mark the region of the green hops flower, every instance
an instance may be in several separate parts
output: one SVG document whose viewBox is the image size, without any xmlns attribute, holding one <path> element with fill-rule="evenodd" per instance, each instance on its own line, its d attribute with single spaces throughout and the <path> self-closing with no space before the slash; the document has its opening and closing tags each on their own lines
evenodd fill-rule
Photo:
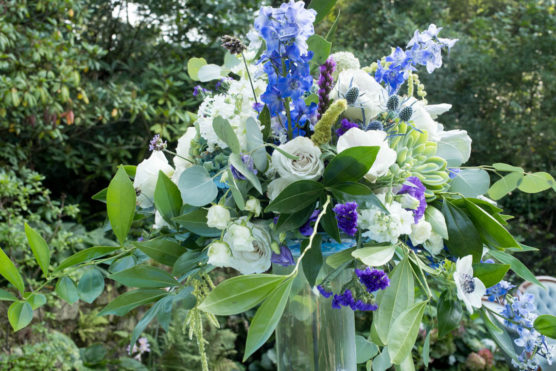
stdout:
<svg viewBox="0 0 556 371">
<path fill-rule="evenodd" d="M 332 137 L 331 129 L 336 122 L 338 118 L 347 108 L 347 103 L 346 99 L 340 99 L 333 102 L 325 112 L 315 126 L 314 130 L 314 134 L 311 136 L 311 140 L 318 146 L 328 143 Z"/>
<path fill-rule="evenodd" d="M 349 106 L 350 105 L 354 104 L 359 96 L 359 88 L 355 86 L 351 88 L 350 88 L 345 95 L 345 98 Z"/>
<path fill-rule="evenodd" d="M 399 105 L 399 96 L 395 95 L 393 95 L 388 99 L 387 104 L 387 109 L 390 111 L 395 111 L 398 109 Z"/>
<path fill-rule="evenodd" d="M 410 120 L 413 113 L 413 111 L 412 107 L 408 106 L 406 107 L 404 107 L 400 112 L 398 116 L 399 116 L 400 120 L 406 122 Z"/>
</svg>

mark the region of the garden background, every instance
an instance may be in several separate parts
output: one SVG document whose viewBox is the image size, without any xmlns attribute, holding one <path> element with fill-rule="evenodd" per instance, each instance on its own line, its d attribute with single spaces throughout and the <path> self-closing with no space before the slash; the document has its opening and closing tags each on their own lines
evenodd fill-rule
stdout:
<svg viewBox="0 0 556 371">
<path fill-rule="evenodd" d="M 200 98 L 193 97 L 194 82 L 187 73 L 187 59 L 201 55 L 210 62 L 220 63 L 225 53 L 218 40 L 224 33 L 244 37 L 256 11 L 265 2 L 257 0 L 141 0 L 131 2 L 116 0 L 0 0 L 0 246 L 14 259 L 26 277 L 39 277 L 40 273 L 25 239 L 24 221 L 44 235 L 58 261 L 86 247 L 105 243 L 105 205 L 90 198 L 107 185 L 118 164 L 136 164 L 145 157 L 150 139 L 156 133 L 173 144 L 193 121 Z M 526 0 L 340 0 L 327 19 L 318 26 L 317 33 L 324 34 L 340 14 L 332 50 L 356 50 L 364 66 L 390 53 L 390 47 L 404 44 L 416 29 L 425 29 L 431 22 L 444 27 L 444 37 L 460 39 L 434 77 L 421 74 L 431 103 L 453 103 L 452 111 L 442 116 L 441 122 L 449 129 L 460 128 L 468 131 L 473 140 L 472 164 L 504 162 L 523 167 L 530 171 L 544 170 L 554 174 L 556 146 L 556 36 L 555 2 Z M 39 309 L 32 326 L 13 334 L 6 317 L 7 303 L 0 301 L 0 369 L 45 370 L 82 367 L 97 368 L 180 370 L 199 370 L 197 346 L 181 329 L 185 310 L 174 310 L 168 333 L 152 325 L 146 334 L 151 349 L 136 361 L 126 356 L 126 346 L 137 317 L 97 317 L 99 310 L 123 289 L 113 285 L 92 304 L 48 303 L 47 308 Z M 512 231 L 526 244 L 540 249 L 524 262 L 537 274 L 554 275 L 556 193 L 547 192 L 533 195 L 517 193 L 503 200 L 504 208 L 516 217 L 511 223 Z M 221 321 L 222 329 L 206 328 L 211 370 L 274 370 L 272 345 L 267 345 L 241 366 L 241 356 L 250 312 Z M 431 357 L 436 358 L 436 367 L 470 368 L 468 354 L 479 350 L 480 328 L 469 327 L 440 342 L 433 340 Z M 136 238 L 147 230 L 153 221 L 145 220 L 133 224 Z M 369 321 L 368 316 L 357 314 L 358 325 Z M 0 288 L 7 283 L 0 278 Z"/>
</svg>

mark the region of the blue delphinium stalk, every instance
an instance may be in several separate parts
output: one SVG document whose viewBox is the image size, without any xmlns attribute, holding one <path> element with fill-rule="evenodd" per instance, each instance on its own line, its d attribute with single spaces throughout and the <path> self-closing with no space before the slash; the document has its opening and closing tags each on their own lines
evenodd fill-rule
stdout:
<svg viewBox="0 0 556 371">
<path fill-rule="evenodd" d="M 316 102 L 306 106 L 304 99 L 305 94 L 310 91 L 313 81 L 310 71 L 309 63 L 314 53 L 308 50 L 307 39 L 314 34 L 313 23 L 316 15 L 316 11 L 304 8 L 304 1 L 283 3 L 279 8 L 263 7 L 255 21 L 255 29 L 265 41 L 266 49 L 260 59 L 264 64 L 264 70 L 268 76 L 268 83 L 266 91 L 261 95 L 261 99 L 268 107 L 272 117 L 276 117 L 281 123 L 281 130 L 286 131 L 290 139 L 296 136 L 305 134 L 307 129 L 316 116 L 317 110 Z M 280 132 L 274 134 L 280 137 Z"/>
<path fill-rule="evenodd" d="M 403 185 L 398 194 L 407 194 L 415 198 L 419 203 L 416 209 L 412 209 L 414 216 L 414 222 L 418 223 L 420 219 L 424 216 L 425 212 L 427 206 L 425 193 L 426 189 L 418 177 L 412 176 L 407 178 Z"/>
<path fill-rule="evenodd" d="M 497 299 L 501 298 L 505 298 L 505 297 L 509 292 L 509 291 L 515 287 L 515 286 L 510 283 L 507 281 L 502 280 L 494 286 L 487 288 L 486 293 L 487 296 L 489 301 L 493 302 L 497 301 Z"/>
<path fill-rule="evenodd" d="M 343 204 L 338 204 L 332 209 L 335 213 L 338 224 L 339 229 L 350 236 L 354 236 L 357 231 L 357 206 L 358 206 L 356 202 L 347 202 Z"/>
<path fill-rule="evenodd" d="M 458 39 L 439 38 L 438 33 L 443 28 L 438 28 L 432 23 L 427 30 L 422 32 L 416 30 L 413 37 L 408 44 L 405 50 L 398 46 L 386 59 L 386 65 L 378 61 L 378 68 L 375 74 L 375 79 L 379 82 L 384 82 L 391 95 L 396 93 L 400 87 L 408 78 L 410 72 L 416 70 L 417 65 L 426 66 L 427 72 L 431 73 L 442 65 L 442 48 L 450 49 Z"/>
</svg>

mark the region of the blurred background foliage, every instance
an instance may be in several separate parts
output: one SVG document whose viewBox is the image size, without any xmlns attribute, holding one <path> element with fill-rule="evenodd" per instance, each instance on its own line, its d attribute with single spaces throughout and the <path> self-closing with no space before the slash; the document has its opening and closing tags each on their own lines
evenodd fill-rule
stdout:
<svg viewBox="0 0 556 371">
<path fill-rule="evenodd" d="M 149 139 L 156 133 L 173 143 L 193 121 L 199 100 L 192 95 L 194 83 L 185 72 L 189 57 L 200 56 L 219 64 L 224 54 L 217 39 L 224 34 L 245 35 L 262 0 L 50 0 L 0 0 L 0 243 L 28 278 L 40 274 L 25 242 L 23 227 L 25 221 L 40 230 L 51 246 L 53 259 L 60 259 L 85 247 L 104 243 L 104 204 L 90 200 L 92 195 L 104 187 L 119 163 L 137 164 L 145 156 Z M 351 50 L 366 65 L 390 53 L 391 47 L 404 46 L 415 29 L 425 29 L 431 22 L 444 27 L 444 37 L 460 38 L 441 70 L 421 75 L 430 103 L 453 103 L 453 109 L 439 119 L 448 129 L 465 128 L 474 140 L 471 164 L 512 163 L 529 171 L 542 170 L 554 173 L 556 138 L 556 62 L 556 8 L 551 0 L 340 0 L 329 16 L 316 30 L 325 35 L 338 13 L 340 17 L 332 51 Z M 176 369 L 177 365 L 197 369 L 196 345 L 182 331 L 182 313 L 175 313 L 168 333 L 152 328 L 148 335 L 152 350 L 139 358 L 145 366 L 126 356 L 125 345 L 136 318 L 100 320 L 95 314 L 120 289 L 115 286 L 91 305 L 65 305 L 49 303 L 50 315 L 43 308 L 34 328 L 14 335 L 7 331 L 6 305 L 0 305 L 0 369 L 26 370 L 95 368 L 139 369 L 157 364 L 158 369 Z M 511 228 L 525 243 L 541 249 L 525 262 L 538 274 L 556 274 L 552 259 L 556 251 L 554 219 L 556 204 L 554 193 L 547 192 L 536 195 L 514 193 L 501 202 L 509 214 L 516 215 Z M 257 353 L 248 365 L 238 366 L 245 337 L 248 314 L 223 320 L 223 329 L 206 329 L 212 348 L 210 362 L 217 369 L 273 370 L 273 346 L 269 345 Z M 439 364 L 450 364 L 450 355 L 461 361 L 478 348 L 473 342 L 481 333 L 459 329 L 452 343 L 438 342 Z"/>
</svg>

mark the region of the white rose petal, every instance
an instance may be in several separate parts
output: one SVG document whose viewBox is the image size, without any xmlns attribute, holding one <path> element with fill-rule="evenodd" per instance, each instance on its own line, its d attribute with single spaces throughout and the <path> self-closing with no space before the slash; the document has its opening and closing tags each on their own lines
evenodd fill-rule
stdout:
<svg viewBox="0 0 556 371">
<path fill-rule="evenodd" d="M 433 119 L 426 107 L 427 107 L 423 101 L 418 101 L 414 98 L 410 98 L 404 106 L 409 106 L 412 108 L 413 112 L 410 120 L 412 121 L 414 126 L 418 129 L 427 133 L 428 135 L 428 139 L 432 141 L 439 141 L 439 134 L 442 129 L 441 125 Z"/>
<path fill-rule="evenodd" d="M 224 207 L 220 205 L 213 205 L 208 209 L 207 216 L 207 226 L 211 228 L 216 228 L 222 230 L 226 228 L 230 220 L 230 212 Z"/>
<path fill-rule="evenodd" d="M 160 170 L 161 171 L 170 177 L 172 177 L 174 170 L 169 164 L 164 154 L 160 151 L 154 151 L 149 158 L 144 160 L 139 164 L 137 165 L 135 178 L 133 184 L 135 189 L 141 191 L 136 201 L 141 208 L 153 207 L 154 193 Z"/>
<path fill-rule="evenodd" d="M 243 251 L 250 252 L 254 251 L 253 243 L 253 237 L 249 228 L 243 225 L 239 224 L 232 224 L 227 230 L 224 236 L 224 242 L 228 243 L 234 251 Z"/>
<path fill-rule="evenodd" d="M 272 155 L 272 164 L 282 178 L 290 179 L 294 181 L 299 180 L 316 180 L 321 177 L 324 170 L 324 166 L 323 162 L 320 158 L 321 154 L 319 147 L 314 144 L 309 138 L 299 136 L 286 143 L 279 146 L 280 149 L 290 154 L 297 156 L 298 160 L 291 160 L 275 149 Z"/>
<path fill-rule="evenodd" d="M 338 153 L 339 153 L 349 148 L 360 146 L 378 146 L 380 148 L 374 163 L 365 177 L 368 181 L 375 182 L 378 177 L 388 174 L 389 167 L 397 161 L 397 152 L 390 148 L 386 139 L 386 132 L 379 130 L 374 130 L 364 131 L 358 128 L 351 128 L 338 139 L 337 147 Z"/>
<path fill-rule="evenodd" d="M 224 240 L 230 247 L 232 254 L 232 258 L 228 265 L 243 274 L 263 273 L 270 268 L 272 252 L 271 245 L 271 237 L 268 231 L 265 227 L 247 222 L 239 221 L 244 224 L 236 223 L 229 227 L 224 236 Z"/>
<path fill-rule="evenodd" d="M 433 231 L 430 236 L 428 240 L 423 244 L 424 248 L 434 256 L 438 254 L 443 250 L 444 246 L 444 242 L 443 237 L 439 234 Z"/>
</svg>

